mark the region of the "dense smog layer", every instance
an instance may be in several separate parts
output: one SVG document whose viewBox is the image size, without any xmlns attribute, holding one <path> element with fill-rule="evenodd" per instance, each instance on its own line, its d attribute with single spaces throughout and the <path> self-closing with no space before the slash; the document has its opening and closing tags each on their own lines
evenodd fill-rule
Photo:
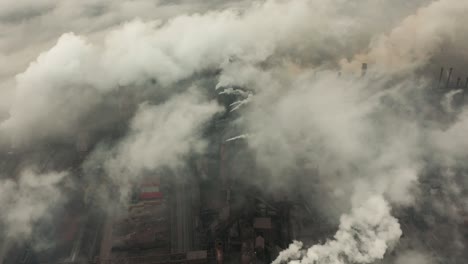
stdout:
<svg viewBox="0 0 468 264">
<path fill-rule="evenodd" d="M 0 264 L 146 264 L 181 263 L 368 264 L 468 264 L 468 87 L 468 0 L 263 0 L 259 1 L 227 0 L 103 0 L 99 1 L 3 0 L 0 4 Z"/>
</svg>

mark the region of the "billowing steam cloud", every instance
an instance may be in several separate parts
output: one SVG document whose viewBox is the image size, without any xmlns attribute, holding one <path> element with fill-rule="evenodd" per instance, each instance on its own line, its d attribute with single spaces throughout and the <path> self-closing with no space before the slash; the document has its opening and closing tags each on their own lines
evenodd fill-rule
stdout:
<svg viewBox="0 0 468 264">
<path fill-rule="evenodd" d="M 0 224 L 2 225 L 8 237 L 18 237 L 16 236 L 26 237 L 30 235 L 35 222 L 43 218 L 49 211 L 51 205 L 55 204 L 59 204 L 63 194 L 60 190 L 58 185 L 67 174 L 63 172 L 53 172 L 45 174 L 37 174 L 31 170 L 26 170 L 21 173 L 17 182 L 10 180 L 2 180 L 0 183 L 0 205 L 2 209 L 2 216 Z"/>
<path fill-rule="evenodd" d="M 10 118 L 1 124 L 2 133 L 25 139 L 40 138 L 46 135 L 50 137 L 68 135 L 76 129 L 83 116 L 99 102 L 99 98 L 110 90 L 116 89 L 120 86 L 129 86 L 142 84 L 153 77 L 160 85 L 166 86 L 205 69 L 220 67 L 226 60 L 233 56 L 251 63 L 256 63 L 266 60 L 278 47 L 290 47 L 293 41 L 309 29 L 309 23 L 302 23 L 312 13 L 312 7 L 305 1 L 295 1 L 286 4 L 270 1 L 262 5 L 255 6 L 242 15 L 232 10 L 210 13 L 203 15 L 179 16 L 162 25 L 160 21 L 144 23 L 139 20 L 126 24 L 122 28 L 114 30 L 107 35 L 102 46 L 97 46 L 87 42 L 85 38 L 71 33 L 63 35 L 52 49 L 40 55 L 36 62 L 32 63 L 25 72 L 17 76 L 16 95 L 10 111 Z M 41 133 L 32 133 L 33 130 Z"/>
<path fill-rule="evenodd" d="M 202 127 L 213 115 L 222 109 L 216 102 L 205 102 L 200 93 L 195 90 L 190 90 L 172 98 L 160 105 L 153 106 L 147 105 L 141 105 L 130 125 L 130 134 L 116 146 L 112 158 L 106 161 L 105 165 L 110 175 L 118 180 L 133 180 L 146 171 L 152 171 L 166 167 L 176 169 L 184 166 L 182 162 L 185 155 L 201 153 L 206 148 L 206 143 L 202 138 Z"/>
<path fill-rule="evenodd" d="M 62 24 L 45 18 L 64 19 L 76 33 L 65 33 L 34 61 L 17 72 L 0 66 L 0 111 L 8 107 L 8 113 L 0 113 L 0 151 L 2 155 L 17 151 L 27 164 L 37 165 L 51 153 L 60 153 L 52 158 L 52 171 L 37 175 L 27 169 L 20 173 L 6 165 L 1 167 L 10 178 L 0 181 L 1 224 L 8 227 L 7 235 L 22 237 L 31 234 L 32 227 L 62 195 L 58 184 L 71 168 L 81 168 L 84 180 L 105 177 L 127 192 L 130 183 L 145 173 L 161 169 L 177 169 L 185 165 L 190 155 L 204 153 L 208 143 L 204 130 L 209 122 L 224 110 L 238 118 L 232 122 L 235 129 L 227 133 L 227 141 L 246 140 L 261 172 L 253 179 L 243 179 L 268 191 L 288 188 L 296 181 L 301 182 L 294 191 L 303 194 L 329 219 L 340 219 L 339 230 L 328 242 L 307 248 L 300 242 L 293 243 L 274 263 L 371 263 L 383 259 L 387 252 L 397 246 L 403 228 L 390 212 L 408 208 L 431 207 L 434 200 L 463 205 L 463 191 L 433 197 L 418 184 L 424 179 L 444 178 L 441 189 L 456 185 L 446 171 L 463 174 L 468 153 L 465 137 L 468 127 L 467 110 L 457 105 L 457 99 L 467 91 L 434 91 L 433 70 L 448 62 L 465 67 L 468 56 L 462 48 L 467 44 L 468 2 L 456 0 L 381 1 L 307 0 L 271 0 L 237 4 L 218 1 L 182 5 L 180 13 L 168 10 L 160 20 L 152 20 L 150 1 L 140 0 L 119 4 L 103 1 L 101 6 L 84 0 L 82 4 L 43 2 L 30 6 L 33 13 L 20 25 L 33 32 L 40 17 L 46 25 Z M 18 35 L 0 46 L 13 53 L 0 52 L 0 62 L 16 56 L 23 60 L 49 42 L 63 29 L 45 33 L 35 48 L 17 51 Z M 14 26 L 24 7 L 23 2 L 0 11 L 0 31 L 8 23 Z M 83 136 L 87 135 L 89 148 L 77 154 L 73 144 Z M 403 253 L 396 263 L 430 258 Z M 223 109 L 214 96 L 236 98 Z M 370 64 L 366 77 L 359 78 L 359 70 L 363 62 Z M 96 23 L 90 30 L 81 16 Z M 96 167 L 103 169 L 99 177 L 90 172 Z M 461 221 L 454 212 L 450 217 L 454 221 Z"/>
<path fill-rule="evenodd" d="M 350 215 L 344 215 L 341 217 L 339 229 L 332 240 L 323 245 L 316 245 L 306 250 L 302 250 L 302 243 L 296 242 L 287 250 L 280 253 L 280 256 L 272 264 L 286 263 L 323 264 L 356 263 L 373 263 L 377 260 L 381 260 L 389 247 L 393 247 L 399 239 L 402 233 L 397 219 L 390 215 L 390 210 L 389 206 L 382 197 L 378 196 L 371 197 L 361 205 L 354 208 Z"/>
</svg>

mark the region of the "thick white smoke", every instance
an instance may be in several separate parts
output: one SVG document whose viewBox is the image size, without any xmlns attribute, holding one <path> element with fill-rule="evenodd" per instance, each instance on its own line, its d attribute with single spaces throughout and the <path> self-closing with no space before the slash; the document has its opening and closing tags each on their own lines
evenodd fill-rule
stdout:
<svg viewBox="0 0 468 264">
<path fill-rule="evenodd" d="M 278 258 L 271 263 L 276 264 L 286 263 L 297 264 L 335 264 L 358 263 L 373 263 L 378 260 L 382 260 L 388 249 L 396 245 L 402 233 L 398 220 L 391 215 L 388 203 L 380 196 L 372 196 L 361 204 L 355 206 L 349 215 L 346 214 L 341 217 L 339 228 L 333 239 L 328 241 L 322 245 L 315 245 L 307 249 L 303 249 L 301 242 L 296 242 L 290 246 L 287 250 L 281 252 Z"/>
<path fill-rule="evenodd" d="M 322 188 L 317 196 L 325 196 L 329 204 L 324 205 L 324 211 L 334 211 L 330 206 L 335 198 L 339 200 L 336 204 L 343 205 L 350 195 L 364 201 L 374 192 L 381 193 L 393 203 L 407 206 L 413 204 L 416 198 L 418 177 L 421 173 L 427 158 L 442 139 L 449 142 L 440 144 L 446 149 L 438 154 L 446 159 L 454 156 L 452 152 L 463 148 L 457 143 L 463 130 L 463 120 L 445 132 L 440 132 L 440 128 L 424 125 L 416 109 L 426 109 L 428 102 L 413 101 L 412 96 L 426 90 L 431 85 L 425 80 L 418 80 L 411 77 L 417 70 L 424 69 L 435 55 L 445 46 L 457 45 L 465 41 L 464 36 L 455 32 L 465 32 L 460 21 L 468 7 L 464 1 L 435 1 L 404 20 L 388 33 L 380 35 L 372 42 L 364 55 L 356 55 L 351 63 L 341 62 L 342 70 L 354 69 L 355 75 L 363 62 L 370 62 L 373 68 L 371 79 L 336 78 L 336 73 L 312 73 L 303 67 L 292 71 L 298 78 L 291 80 L 282 75 L 291 66 L 278 64 L 271 71 L 234 64 L 220 79 L 220 86 L 247 86 L 256 92 L 245 112 L 248 132 L 254 135 L 247 141 L 257 153 L 257 161 L 264 165 L 280 183 L 283 176 L 292 172 L 299 161 L 308 168 L 317 168 Z M 370 263 L 382 258 L 387 246 L 378 258 L 370 252 L 361 259 L 349 259 L 349 263 Z M 317 263 L 338 263 L 339 254 L 328 251 L 331 260 Z M 453 102 L 449 99 L 444 107 L 453 113 Z M 348 245 L 340 243 L 331 243 L 344 251 Z M 319 245 L 309 250 L 312 255 Z M 393 80 L 405 76 L 403 81 Z M 294 254 L 286 250 L 285 255 Z M 461 151 L 464 158 L 467 151 Z M 342 197 L 332 197 L 336 194 Z M 393 242 L 398 241 L 398 235 Z M 446 97 L 451 98 L 450 92 Z"/>
<path fill-rule="evenodd" d="M 318 169 L 318 174 L 313 175 L 314 181 L 311 185 L 322 186 L 316 190 L 322 194 L 316 196 L 328 197 L 327 201 L 332 202 L 337 198 L 345 200 L 336 203 L 346 208 L 348 196 L 367 195 L 370 191 L 385 194 L 390 201 L 402 205 L 410 205 L 415 201 L 411 191 L 416 183 L 421 167 L 421 159 L 426 150 L 424 143 L 427 133 L 411 120 L 400 116 L 382 104 L 382 99 L 388 97 L 400 101 L 398 90 L 382 91 L 378 90 L 378 81 L 337 78 L 335 72 L 314 73 L 307 69 L 292 79 L 279 77 L 271 72 L 258 71 L 255 78 L 244 81 L 257 92 L 242 112 L 248 135 L 248 143 L 256 154 L 256 162 L 268 171 L 274 179 L 267 187 L 273 189 L 282 183 L 284 178 L 299 166 L 299 174 L 304 169 Z M 402 87 L 419 89 L 414 82 L 409 82 Z M 333 211 L 324 204 L 324 211 Z M 329 197 L 339 193 L 341 197 Z"/>
<path fill-rule="evenodd" d="M 332 61 L 350 51 L 344 40 L 351 42 L 362 37 L 362 33 L 366 32 L 365 21 L 355 21 L 346 13 L 336 9 L 336 5 L 343 4 L 348 7 L 344 1 L 295 0 L 286 2 L 280 1 L 270 1 L 254 4 L 240 14 L 234 10 L 211 12 L 204 14 L 184 15 L 173 18 L 166 23 L 158 20 L 149 22 L 138 20 L 128 23 L 104 36 L 104 42 L 91 43 L 83 36 L 67 33 L 60 38 L 54 47 L 44 53 L 21 74 L 16 77 L 16 92 L 11 106 L 9 119 L 0 125 L 3 134 L 12 135 L 19 140 L 42 137 L 46 134 L 50 137 L 66 135 L 75 129 L 81 118 L 97 104 L 104 92 L 123 86 L 129 86 L 143 83 L 147 80 L 153 78 L 163 85 L 175 82 L 203 69 L 218 67 L 231 57 L 237 57 L 251 64 L 259 63 L 276 54 L 309 55 L 310 53 L 335 54 Z M 323 60 L 333 63 L 329 58 L 318 56 L 317 63 Z M 357 13 L 359 8 L 349 7 Z M 41 133 L 31 133 L 32 129 Z"/>
<path fill-rule="evenodd" d="M 178 95 L 159 105 L 151 105 L 145 104 L 141 105 L 131 122 L 129 134 L 109 153 L 112 157 L 107 160 L 104 165 L 109 175 L 117 181 L 123 189 L 125 183 L 136 179 L 146 171 L 151 171 L 164 168 L 177 169 L 185 166 L 183 162 L 188 154 L 202 153 L 206 146 L 202 133 L 203 126 L 217 113 L 223 109 L 214 101 L 207 101 L 195 87 L 182 94 Z"/>
<path fill-rule="evenodd" d="M 84 38 L 71 33 L 63 35 L 54 47 L 39 56 L 36 62 L 32 63 L 25 72 L 17 76 L 16 92 L 8 120 L 0 124 L 3 133 L 21 139 L 49 137 L 68 135 L 75 130 L 81 118 L 97 104 L 105 92 L 123 86 L 138 85 L 154 77 L 163 86 L 188 77 L 195 72 L 212 67 L 218 67 L 231 56 L 236 56 L 253 63 L 262 61 L 272 54 L 279 44 L 290 45 L 287 41 L 298 37 L 308 28 L 308 24 L 303 23 L 312 10 L 305 1 L 296 1 L 287 4 L 271 1 L 266 4 L 254 7 L 242 16 L 231 10 L 200 15 L 179 16 L 162 25 L 160 21 L 144 23 L 140 20 L 133 21 L 109 33 L 101 46 L 90 43 Z M 268 30 L 274 24 L 275 31 Z M 258 41 L 252 41 L 255 37 Z"/>
<path fill-rule="evenodd" d="M 58 185 L 66 176 L 66 172 L 52 172 L 44 174 L 38 174 L 31 170 L 24 170 L 17 180 L 4 180 L 0 181 L 0 206 L 2 211 L 0 221 L 8 237 L 28 237 L 32 232 L 34 224 L 39 220 L 47 217 L 50 207 L 54 205 L 60 205 L 63 201 L 64 197 Z"/>
</svg>

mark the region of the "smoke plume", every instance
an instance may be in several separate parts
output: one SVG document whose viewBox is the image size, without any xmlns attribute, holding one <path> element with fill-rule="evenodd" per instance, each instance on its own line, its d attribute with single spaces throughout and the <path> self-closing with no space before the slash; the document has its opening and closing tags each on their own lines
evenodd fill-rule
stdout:
<svg viewBox="0 0 468 264">
<path fill-rule="evenodd" d="M 402 233 L 397 219 L 391 216 L 389 206 L 381 196 L 372 196 L 361 205 L 355 207 L 349 215 L 343 215 L 340 220 L 340 226 L 333 240 L 328 241 L 322 245 L 315 245 L 305 250 L 301 250 L 302 246 L 300 242 L 296 242 L 287 250 L 281 253 L 279 257 L 272 264 L 289 263 L 313 263 L 318 264 L 347 263 L 372 263 L 383 258 L 388 248 L 394 246 L 399 239 Z"/>
<path fill-rule="evenodd" d="M 164 168 L 177 169 L 183 167 L 184 156 L 191 154 L 198 154 L 203 152 L 207 144 L 202 137 L 202 127 L 217 113 L 221 111 L 221 107 L 214 101 L 207 102 L 198 91 L 190 89 L 186 92 L 173 97 L 162 104 L 153 106 L 145 104 L 141 105 L 132 120 L 129 133 L 111 152 L 112 157 L 105 161 L 105 167 L 109 175 L 119 181 L 122 189 L 125 185 L 125 181 L 129 182 L 136 179 L 145 172 Z"/>
<path fill-rule="evenodd" d="M 39 220 L 46 216 L 51 206 L 60 204 L 64 194 L 60 190 L 58 185 L 67 174 L 64 172 L 52 172 L 45 174 L 38 174 L 31 170 L 24 170 L 19 177 L 18 182 L 11 180 L 2 180 L 0 183 L 0 203 L 2 210 L 1 224 L 6 232 L 7 237 L 27 237 L 31 234 L 34 224 Z"/>
</svg>

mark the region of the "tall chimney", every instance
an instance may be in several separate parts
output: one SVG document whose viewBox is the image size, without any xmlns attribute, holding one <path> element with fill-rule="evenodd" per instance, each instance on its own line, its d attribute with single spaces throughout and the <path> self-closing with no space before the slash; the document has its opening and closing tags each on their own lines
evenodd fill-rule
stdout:
<svg viewBox="0 0 468 264">
<path fill-rule="evenodd" d="M 366 74 L 368 65 L 366 64 L 368 63 L 362 63 L 361 72 L 361 77 L 364 77 Z"/>
<path fill-rule="evenodd" d="M 461 81 L 461 78 L 459 77 L 457 78 L 456 89 L 458 89 Z"/>
<path fill-rule="evenodd" d="M 438 84 L 437 88 L 440 89 L 440 86 L 441 84 L 444 71 L 444 69 L 445 68 L 441 67 L 440 75 Z"/>
<path fill-rule="evenodd" d="M 450 82 L 450 81 L 453 70 L 453 68 L 450 68 L 449 71 L 449 73 L 446 84 L 446 88 L 447 90 Z"/>
</svg>

